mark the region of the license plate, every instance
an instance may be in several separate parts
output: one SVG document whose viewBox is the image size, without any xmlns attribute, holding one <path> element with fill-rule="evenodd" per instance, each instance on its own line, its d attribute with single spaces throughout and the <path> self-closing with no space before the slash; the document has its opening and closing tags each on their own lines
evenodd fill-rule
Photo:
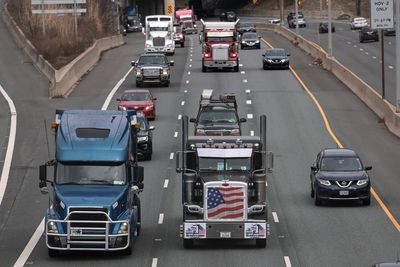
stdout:
<svg viewBox="0 0 400 267">
<path fill-rule="evenodd" d="M 348 196 L 349 195 L 349 191 L 345 190 L 347 191 L 339 191 L 339 195 L 344 196 Z"/>
<path fill-rule="evenodd" d="M 220 238 L 231 238 L 231 232 L 220 232 Z"/>
<path fill-rule="evenodd" d="M 80 229 L 71 229 L 71 235 L 74 236 L 81 236 L 82 234 L 82 230 Z"/>
</svg>

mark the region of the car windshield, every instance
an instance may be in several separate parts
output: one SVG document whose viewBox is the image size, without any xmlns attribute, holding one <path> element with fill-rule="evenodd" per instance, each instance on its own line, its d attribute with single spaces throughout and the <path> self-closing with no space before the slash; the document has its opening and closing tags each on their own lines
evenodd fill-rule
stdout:
<svg viewBox="0 0 400 267">
<path fill-rule="evenodd" d="M 326 157 L 322 159 L 320 169 L 322 171 L 361 171 L 362 169 L 362 165 L 360 159 L 356 157 Z"/>
<path fill-rule="evenodd" d="M 56 183 L 60 185 L 70 184 L 89 185 L 96 185 L 100 184 L 113 185 L 122 185 L 126 184 L 127 177 L 126 176 L 126 167 L 124 163 L 117 165 L 92 165 L 70 164 L 64 164 L 59 162 L 56 167 Z"/>
<path fill-rule="evenodd" d="M 208 41 L 211 42 L 233 42 L 233 37 L 231 36 L 223 36 L 221 37 L 208 37 Z"/>
<path fill-rule="evenodd" d="M 257 39 L 258 37 L 256 33 L 247 33 L 243 34 L 243 39 Z"/>
<path fill-rule="evenodd" d="M 202 171 L 250 171 L 251 163 L 251 159 L 249 158 L 199 158 L 199 170 Z"/>
<path fill-rule="evenodd" d="M 240 28 L 254 27 L 254 24 L 250 23 L 241 23 L 240 26 Z"/>
<path fill-rule="evenodd" d="M 363 22 L 367 20 L 364 18 L 357 18 L 353 20 L 357 22 Z"/>
<path fill-rule="evenodd" d="M 145 92 L 143 93 L 125 93 L 121 98 L 122 101 L 141 101 L 150 100 L 150 94 Z"/>
<path fill-rule="evenodd" d="M 168 27 L 150 27 L 150 31 L 152 32 L 157 31 L 168 31 Z"/>
<path fill-rule="evenodd" d="M 279 49 L 276 49 L 272 50 L 266 50 L 266 51 L 265 55 L 268 56 L 286 56 L 285 50 Z"/>
<path fill-rule="evenodd" d="M 156 65 L 162 65 L 166 64 L 165 56 L 161 56 L 162 55 L 158 56 L 144 56 L 140 57 L 138 64 L 141 65 L 147 65 L 151 64 Z"/>
<path fill-rule="evenodd" d="M 199 123 L 204 124 L 236 124 L 238 123 L 236 115 L 234 111 L 217 111 L 213 110 L 213 111 L 202 111 L 199 117 Z"/>
</svg>

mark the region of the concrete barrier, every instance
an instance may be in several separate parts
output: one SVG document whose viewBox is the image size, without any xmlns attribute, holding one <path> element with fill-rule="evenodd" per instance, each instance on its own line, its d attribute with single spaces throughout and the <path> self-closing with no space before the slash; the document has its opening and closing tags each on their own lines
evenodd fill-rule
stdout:
<svg viewBox="0 0 400 267">
<path fill-rule="evenodd" d="M 333 57 L 329 57 L 326 51 L 316 44 L 307 40 L 301 36 L 296 35 L 293 31 L 279 25 L 269 24 L 258 24 L 257 29 L 271 30 L 284 37 L 299 47 L 304 51 L 320 62 L 324 68 L 330 71 L 342 82 L 356 95 L 372 110 L 376 113 L 378 117 L 382 119 L 389 130 L 398 137 L 400 137 L 400 113 L 396 113 L 396 107 L 386 100 L 383 100 L 379 94 L 370 86 L 349 69 Z"/>
<path fill-rule="evenodd" d="M 91 70 L 101 57 L 102 52 L 123 45 L 124 41 L 122 35 L 118 35 L 104 38 L 98 40 L 89 48 L 67 65 L 58 70 L 57 70 L 42 56 L 25 36 L 10 14 L 7 8 L 7 4 L 5 4 L 2 14 L 3 19 L 13 37 L 18 45 L 32 61 L 33 65 L 45 75 L 50 80 L 49 93 L 49 97 L 67 97 L 68 95 L 73 89 L 75 85 L 87 72 Z"/>
</svg>

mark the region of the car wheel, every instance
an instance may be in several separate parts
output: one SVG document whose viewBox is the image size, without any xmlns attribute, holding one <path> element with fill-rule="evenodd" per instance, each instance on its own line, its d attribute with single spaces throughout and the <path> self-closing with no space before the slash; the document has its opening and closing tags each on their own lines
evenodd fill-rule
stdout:
<svg viewBox="0 0 400 267">
<path fill-rule="evenodd" d="M 240 48 L 242 51 L 244 49 L 243 45 L 241 45 Z"/>
<path fill-rule="evenodd" d="M 194 244 L 194 240 L 192 239 L 183 239 L 183 245 L 185 249 L 188 249 L 193 248 Z"/>
<path fill-rule="evenodd" d="M 140 82 L 136 82 L 136 87 L 139 87 L 137 88 L 141 87 L 141 83 Z"/>
<path fill-rule="evenodd" d="M 169 87 L 170 85 L 170 81 L 167 81 L 164 85 L 165 87 Z"/>
<path fill-rule="evenodd" d="M 181 47 L 184 47 L 185 46 L 184 43 L 185 42 L 181 43 Z"/>
<path fill-rule="evenodd" d="M 132 236 L 130 239 L 130 243 L 128 247 L 120 252 L 122 253 L 120 254 L 125 255 L 131 255 L 133 250 L 133 246 L 132 244 L 133 240 Z"/>
<path fill-rule="evenodd" d="M 266 237 L 264 240 L 264 238 L 262 239 L 256 239 L 256 247 L 261 248 L 265 248 L 267 244 L 267 242 Z"/>
<path fill-rule="evenodd" d="M 261 49 L 261 45 L 260 44 L 257 48 L 257 49 Z"/>
<path fill-rule="evenodd" d="M 365 206 L 369 206 L 371 202 L 371 198 L 370 195 L 367 199 L 363 199 L 362 202 L 363 205 Z"/>
<path fill-rule="evenodd" d="M 263 70 L 267 70 L 267 68 L 264 64 L 263 66 Z"/>
<path fill-rule="evenodd" d="M 322 201 L 320 197 L 319 197 L 317 192 L 315 192 L 314 195 L 314 202 L 315 206 L 320 206 L 322 203 Z"/>
<path fill-rule="evenodd" d="M 204 65 L 204 61 L 202 64 L 202 72 L 207 72 L 207 67 Z"/>
<path fill-rule="evenodd" d="M 51 258 L 58 257 L 60 255 L 58 250 L 48 248 L 48 254 Z"/>
</svg>

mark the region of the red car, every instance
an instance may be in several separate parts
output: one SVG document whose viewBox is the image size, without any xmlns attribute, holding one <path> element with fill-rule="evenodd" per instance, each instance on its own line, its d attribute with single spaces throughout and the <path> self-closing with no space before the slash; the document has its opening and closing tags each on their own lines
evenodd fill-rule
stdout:
<svg viewBox="0 0 400 267">
<path fill-rule="evenodd" d="M 125 90 L 121 97 L 117 98 L 118 104 L 118 110 L 125 110 L 134 109 L 142 112 L 147 119 L 154 120 L 156 116 L 156 111 L 155 102 L 158 98 L 153 97 L 149 90 L 145 89 L 137 89 L 133 90 Z"/>
</svg>

